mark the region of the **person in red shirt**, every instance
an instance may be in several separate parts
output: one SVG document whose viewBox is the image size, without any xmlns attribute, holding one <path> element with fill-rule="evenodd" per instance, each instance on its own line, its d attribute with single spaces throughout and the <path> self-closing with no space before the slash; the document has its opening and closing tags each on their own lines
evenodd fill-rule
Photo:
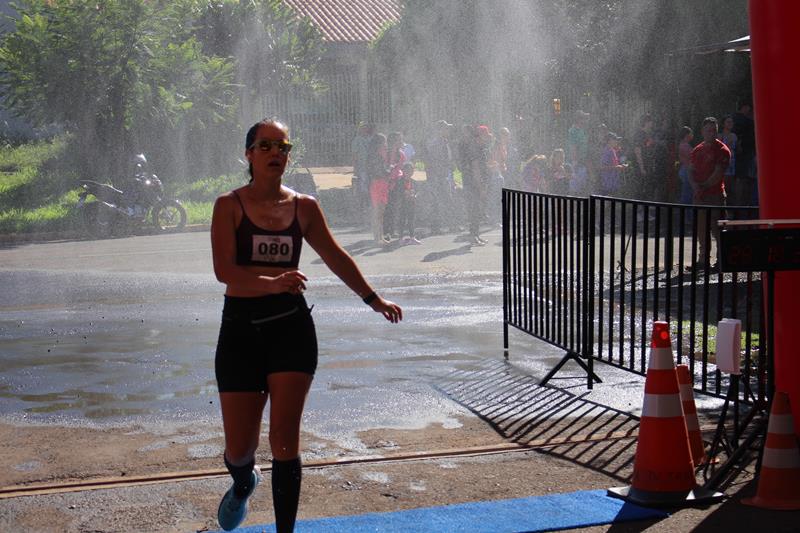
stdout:
<svg viewBox="0 0 800 533">
<path fill-rule="evenodd" d="M 702 131 L 703 141 L 692 150 L 690 158 L 689 181 L 693 190 L 694 203 L 699 205 L 716 206 L 723 206 L 725 201 L 724 172 L 728 165 L 731 157 L 730 151 L 726 145 L 716 138 L 718 131 L 718 121 L 712 117 L 708 117 L 702 121 Z M 697 268 L 706 268 L 710 259 L 710 253 L 709 230 L 714 239 L 719 250 L 719 230 L 717 223 L 720 217 L 721 209 L 703 209 L 698 215 L 698 227 L 699 251 L 700 257 L 697 263 Z"/>
</svg>

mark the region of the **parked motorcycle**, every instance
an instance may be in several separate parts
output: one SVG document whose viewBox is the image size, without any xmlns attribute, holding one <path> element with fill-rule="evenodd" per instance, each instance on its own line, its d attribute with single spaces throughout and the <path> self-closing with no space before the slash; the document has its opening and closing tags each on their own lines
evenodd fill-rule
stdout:
<svg viewBox="0 0 800 533">
<path fill-rule="evenodd" d="M 84 189 L 79 196 L 78 206 L 84 226 L 91 236 L 103 236 L 125 230 L 129 231 L 149 226 L 148 221 L 159 231 L 180 230 L 185 226 L 187 218 L 185 209 L 178 200 L 165 196 L 163 185 L 159 178 L 146 170 L 147 160 L 143 153 L 135 157 L 136 169 L 133 177 L 126 185 L 123 191 L 111 185 L 88 180 L 80 180 L 80 185 Z M 90 196 L 94 197 L 96 201 L 87 201 Z"/>
</svg>

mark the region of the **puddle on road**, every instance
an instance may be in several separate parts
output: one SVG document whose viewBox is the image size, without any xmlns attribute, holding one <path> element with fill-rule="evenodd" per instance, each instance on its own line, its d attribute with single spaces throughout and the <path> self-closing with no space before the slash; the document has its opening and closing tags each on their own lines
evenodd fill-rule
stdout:
<svg viewBox="0 0 800 533">
<path fill-rule="evenodd" d="M 195 299 L 164 299 L 151 307 L 134 304 L 83 304 L 64 310 L 34 309 L 0 312 L 0 336 L 4 341 L 4 356 L 0 364 L 0 416 L 18 418 L 21 412 L 29 421 L 120 424 L 126 421 L 155 426 L 194 419 L 214 421 L 220 417 L 213 365 L 221 299 L 209 301 L 204 293 Z M 308 400 L 303 430 L 341 446 L 364 450 L 355 433 L 375 428 L 419 429 L 431 424 L 459 427 L 458 417 L 468 414 L 465 408 L 449 400 L 437 387 L 451 372 L 480 369 L 481 360 L 502 358 L 502 287 L 495 277 L 450 276 L 445 278 L 395 277 L 384 294 L 404 306 L 405 321 L 398 325 L 390 324 L 361 304 L 345 288 L 324 284 L 307 295 L 317 327 L 320 347 L 319 368 Z"/>
</svg>

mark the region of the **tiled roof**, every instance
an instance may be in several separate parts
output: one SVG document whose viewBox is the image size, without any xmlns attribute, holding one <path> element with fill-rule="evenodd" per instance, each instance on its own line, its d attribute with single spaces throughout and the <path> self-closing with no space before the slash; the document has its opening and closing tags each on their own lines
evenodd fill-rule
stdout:
<svg viewBox="0 0 800 533">
<path fill-rule="evenodd" d="M 285 0 L 283 1 L 301 15 L 309 18 L 327 42 L 367 42 L 374 39 L 387 22 L 398 22 L 401 16 L 402 6 L 400 0 Z"/>
</svg>

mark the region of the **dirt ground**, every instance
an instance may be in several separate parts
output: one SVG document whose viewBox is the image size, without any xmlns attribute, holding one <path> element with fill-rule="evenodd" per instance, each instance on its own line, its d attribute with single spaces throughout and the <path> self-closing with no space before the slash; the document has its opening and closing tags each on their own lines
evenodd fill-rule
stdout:
<svg viewBox="0 0 800 533">
<path fill-rule="evenodd" d="M 156 474 L 206 472 L 207 478 L 145 485 L 119 485 L 114 488 L 0 499 L 0 530 L 12 532 L 184 532 L 216 530 L 215 507 L 230 481 L 220 471 L 222 438 L 219 426 L 192 424 L 159 432 L 134 427 L 99 429 L 0 425 L 0 469 L 3 485 L 58 484 L 106 479 L 121 480 Z M 466 416 L 458 429 L 432 425 L 422 430 L 375 429 L 358 435 L 368 448 L 366 455 L 372 458 L 406 456 L 406 460 L 390 462 L 364 461 L 331 466 L 334 461 L 357 459 L 352 452 L 304 435 L 304 482 L 300 512 L 300 519 L 397 510 L 456 503 L 509 498 L 620 486 L 630 474 L 636 440 L 632 437 L 548 445 L 541 443 L 535 450 L 508 449 L 500 453 L 477 453 L 513 445 L 482 420 Z M 800 531 L 800 512 L 767 511 L 742 505 L 738 500 L 754 491 L 751 463 L 723 486 L 728 499 L 710 507 L 675 510 L 668 519 L 586 528 L 580 531 Z M 267 481 L 254 498 L 246 524 L 272 522 L 269 485 Z M 408 455 L 435 450 L 459 450 L 474 449 L 470 454 L 407 460 Z M 265 468 L 269 461 L 263 445 L 258 459 Z M 580 441 L 584 433 L 571 440 Z"/>
<path fill-rule="evenodd" d="M 0 486 L 62 483 L 116 477 L 136 477 L 167 473 L 222 469 L 221 458 L 224 443 L 221 425 L 202 425 L 194 423 L 161 432 L 155 432 L 139 427 L 99 429 L 52 426 L 17 426 L 0 423 Z M 498 445 L 506 442 L 477 419 L 464 419 L 462 428 L 457 431 L 433 425 L 424 431 L 372 430 L 358 434 L 359 439 L 367 446 L 371 456 L 416 453 L 428 451 Z M 337 460 L 343 457 L 355 457 L 354 452 L 305 433 L 302 438 L 305 463 Z M 261 455 L 265 462 L 268 455 L 267 435 L 263 434 L 261 444 Z"/>
</svg>

